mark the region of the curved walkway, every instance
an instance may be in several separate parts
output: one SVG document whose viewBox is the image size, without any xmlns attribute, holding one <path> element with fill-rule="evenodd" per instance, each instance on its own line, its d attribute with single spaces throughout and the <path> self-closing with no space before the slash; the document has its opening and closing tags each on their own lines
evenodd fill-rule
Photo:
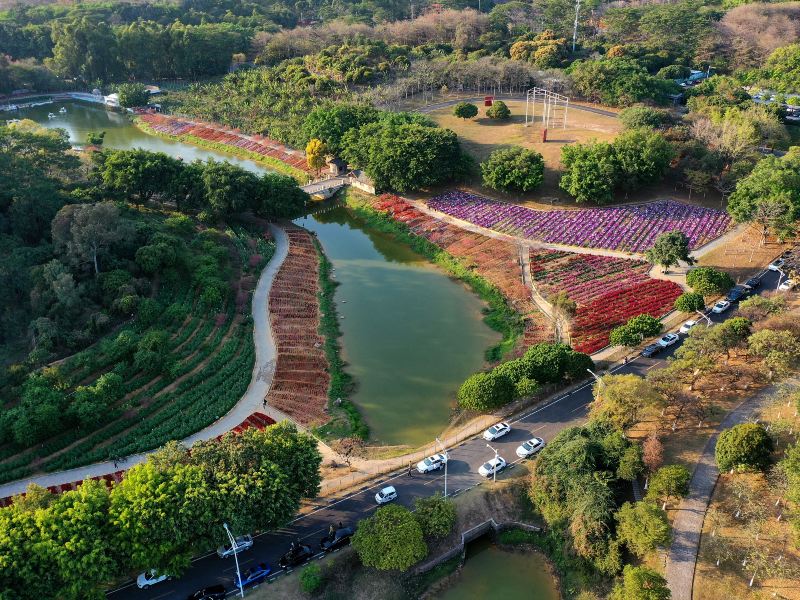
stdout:
<svg viewBox="0 0 800 600">
<path fill-rule="evenodd" d="M 702 454 L 697 463 L 689 487 L 689 493 L 680 506 L 673 524 L 673 540 L 668 553 L 666 568 L 666 577 L 672 600 L 692 600 L 693 581 L 705 514 L 711 499 L 719 474 L 715 461 L 715 448 L 717 439 L 720 432 L 733 426 L 747 421 L 753 417 L 775 393 L 775 386 L 770 386 L 752 397 L 745 400 L 725 417 L 707 443 Z"/>
<path fill-rule="evenodd" d="M 262 412 L 278 422 L 289 418 L 284 413 L 263 403 L 272 382 L 276 361 L 276 350 L 268 308 L 269 296 L 273 281 L 288 254 L 288 237 L 281 227 L 270 223 L 270 231 L 276 242 L 275 254 L 260 275 L 252 300 L 252 314 L 254 325 L 255 362 L 252 377 L 246 393 L 227 414 L 207 427 L 183 440 L 183 444 L 190 445 L 201 440 L 213 439 L 236 427 L 254 412 Z M 145 461 L 152 451 L 129 456 L 118 466 L 112 460 L 54 473 L 38 475 L 0 485 L 0 499 L 21 493 L 32 483 L 45 487 L 67 484 L 94 477 L 108 475 Z"/>
</svg>

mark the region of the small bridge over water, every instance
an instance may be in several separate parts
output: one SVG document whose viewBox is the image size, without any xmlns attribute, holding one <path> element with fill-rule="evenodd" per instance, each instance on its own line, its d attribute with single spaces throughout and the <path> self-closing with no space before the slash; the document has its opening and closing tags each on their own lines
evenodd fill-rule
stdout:
<svg viewBox="0 0 800 600">
<path fill-rule="evenodd" d="M 300 188 L 316 200 L 325 200 L 329 198 L 346 185 L 350 185 L 350 177 L 332 177 L 307 184 Z"/>
</svg>

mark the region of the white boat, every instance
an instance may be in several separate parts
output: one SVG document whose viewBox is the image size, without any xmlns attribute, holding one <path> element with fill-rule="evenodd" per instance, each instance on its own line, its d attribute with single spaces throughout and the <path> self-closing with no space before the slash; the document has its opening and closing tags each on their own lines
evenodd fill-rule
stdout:
<svg viewBox="0 0 800 600">
<path fill-rule="evenodd" d="M 51 112 L 52 113 L 48 113 L 48 119 L 53 119 L 57 117 L 57 115 Z"/>
<path fill-rule="evenodd" d="M 65 114 L 67 113 L 67 109 L 65 107 L 61 107 L 58 113 Z"/>
</svg>

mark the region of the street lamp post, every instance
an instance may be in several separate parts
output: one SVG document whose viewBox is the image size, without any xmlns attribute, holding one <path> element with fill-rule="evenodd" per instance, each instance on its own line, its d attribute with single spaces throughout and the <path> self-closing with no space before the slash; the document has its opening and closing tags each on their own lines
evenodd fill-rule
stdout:
<svg viewBox="0 0 800 600">
<path fill-rule="evenodd" d="M 486 446 L 490 449 L 494 451 L 495 455 L 495 462 L 493 470 L 493 483 L 496 483 L 496 475 L 498 463 L 498 451 L 487 443 Z"/>
<path fill-rule="evenodd" d="M 776 268 L 776 270 L 779 274 L 778 282 L 776 286 L 776 290 L 777 292 L 779 288 L 782 280 L 786 275 L 780 268 Z"/>
<path fill-rule="evenodd" d="M 234 555 L 237 573 L 238 585 L 240 592 L 241 597 L 244 598 L 243 588 L 241 575 L 239 566 L 238 559 L 237 547 L 235 539 L 231 532 L 227 523 L 223 523 L 223 526 L 229 538 Z"/>
<path fill-rule="evenodd" d="M 700 317 L 704 319 L 706 321 L 707 327 L 709 327 L 713 324 L 708 315 L 704 313 L 699 310 L 696 310 L 696 311 Z"/>
<path fill-rule="evenodd" d="M 588 371 L 601 386 L 605 386 L 605 383 L 600 376 L 598 376 L 595 372 L 588 368 L 586 370 Z"/>
<path fill-rule="evenodd" d="M 445 457 L 444 466 L 445 471 L 444 478 L 444 497 L 447 498 L 447 472 L 448 468 L 449 456 L 446 449 L 437 436 L 436 441 L 441 447 Z"/>
</svg>

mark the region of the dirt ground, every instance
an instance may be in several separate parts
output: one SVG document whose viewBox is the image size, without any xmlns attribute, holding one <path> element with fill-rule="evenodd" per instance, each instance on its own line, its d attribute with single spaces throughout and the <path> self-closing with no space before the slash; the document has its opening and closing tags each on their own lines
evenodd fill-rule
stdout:
<svg viewBox="0 0 800 600">
<path fill-rule="evenodd" d="M 727 271 L 739 283 L 762 270 L 762 266 L 770 262 L 784 251 L 792 247 L 792 243 L 780 243 L 772 239 L 763 244 L 760 233 L 755 227 L 750 226 L 742 229 L 740 233 L 730 238 L 726 242 L 703 255 L 698 264 L 700 266 L 710 266 Z"/>
</svg>

